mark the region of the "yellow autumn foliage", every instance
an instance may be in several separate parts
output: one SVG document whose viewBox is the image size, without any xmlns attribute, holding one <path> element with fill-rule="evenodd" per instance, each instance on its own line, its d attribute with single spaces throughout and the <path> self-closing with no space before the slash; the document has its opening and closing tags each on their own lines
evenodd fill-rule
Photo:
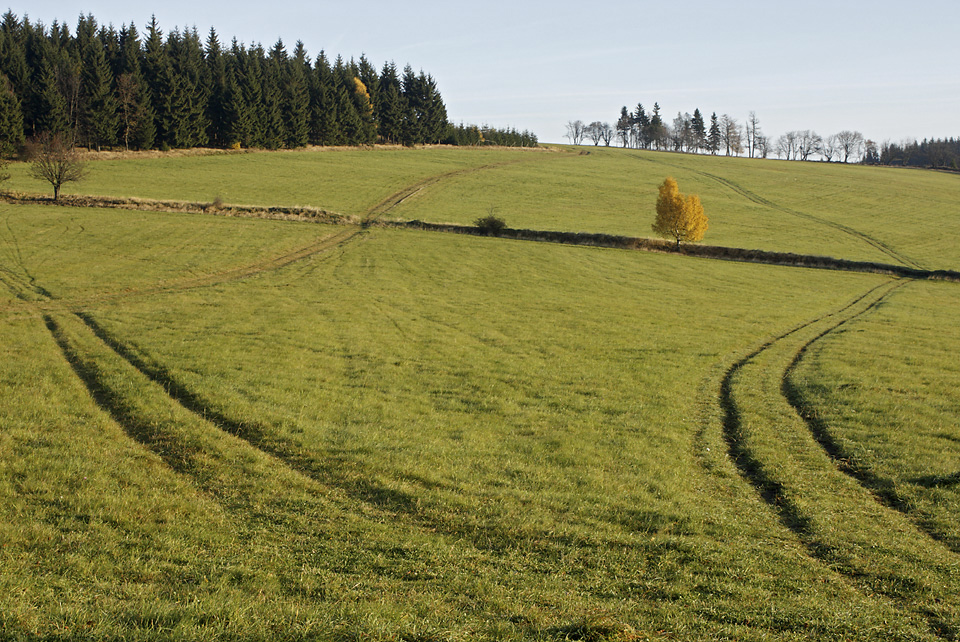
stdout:
<svg viewBox="0 0 960 642">
<path fill-rule="evenodd" d="M 694 242 L 702 240 L 705 232 L 708 228 L 708 221 L 698 194 L 685 196 L 680 193 L 678 185 L 675 179 L 671 177 L 667 177 L 659 188 L 659 192 L 656 207 L 657 216 L 652 228 L 655 233 L 666 238 L 676 239 L 678 248 L 681 242 Z"/>
<path fill-rule="evenodd" d="M 354 77 L 353 80 L 355 93 L 357 96 L 364 111 L 368 112 L 372 115 L 373 107 L 369 92 L 366 86 L 359 77 Z"/>
</svg>

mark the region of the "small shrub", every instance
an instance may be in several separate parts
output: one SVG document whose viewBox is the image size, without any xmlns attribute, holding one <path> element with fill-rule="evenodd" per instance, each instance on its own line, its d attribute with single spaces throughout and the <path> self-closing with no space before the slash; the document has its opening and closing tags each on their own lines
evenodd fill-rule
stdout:
<svg viewBox="0 0 960 642">
<path fill-rule="evenodd" d="M 477 228 L 489 236 L 498 236 L 506 227 L 506 223 L 504 219 L 496 216 L 492 213 L 477 219 L 473 222 Z"/>
</svg>

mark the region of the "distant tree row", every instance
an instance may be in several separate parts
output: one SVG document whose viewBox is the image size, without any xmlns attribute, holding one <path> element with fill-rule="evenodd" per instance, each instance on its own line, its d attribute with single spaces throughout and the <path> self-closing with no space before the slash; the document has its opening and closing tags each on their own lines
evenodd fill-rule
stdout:
<svg viewBox="0 0 960 642">
<path fill-rule="evenodd" d="M 921 142 L 914 141 L 898 144 L 884 143 L 876 154 L 865 158 L 866 163 L 899 166 L 924 167 L 941 169 L 960 170 L 960 139 L 951 138 L 942 140 L 929 140 L 925 139 Z"/>
<path fill-rule="evenodd" d="M 790 131 L 773 140 L 764 135 L 756 113 L 751 111 L 743 125 L 726 113 L 719 117 L 714 111 L 707 122 L 698 108 L 692 113 L 679 113 L 670 123 L 663 119 L 659 103 L 655 103 L 649 115 L 641 103 L 632 112 L 623 106 L 615 127 L 605 122 L 595 121 L 588 124 L 580 120 L 568 121 L 566 137 L 576 146 L 590 141 L 594 146 L 618 143 L 624 147 L 698 153 L 720 154 L 764 158 L 774 154 L 780 159 L 805 161 L 816 160 L 832 162 L 919 166 L 952 169 L 960 169 L 960 140 L 951 139 L 879 145 L 856 131 L 846 130 L 824 137 L 811 130 Z"/>
<path fill-rule="evenodd" d="M 536 147 L 539 143 L 536 135 L 526 130 L 520 132 L 513 128 L 498 129 L 485 125 L 481 126 L 461 124 L 457 126 L 450 126 L 443 142 L 451 145 L 468 146 L 494 145 L 512 147 Z"/>
<path fill-rule="evenodd" d="M 153 18 L 142 37 L 134 25 L 100 27 L 92 15 L 80 16 L 75 33 L 56 21 L 48 28 L 8 12 L 0 20 L 0 151 L 9 155 L 41 132 L 69 133 L 78 144 L 92 148 L 121 147 L 132 149 L 181 148 L 200 146 L 230 147 L 293 148 L 308 145 L 417 144 L 456 140 L 457 129 L 448 123 L 446 108 L 433 77 L 406 66 L 401 73 L 391 61 L 377 71 L 366 58 L 330 61 L 323 51 L 312 61 L 300 41 L 289 54 L 281 40 L 267 51 L 259 44 L 244 46 L 235 39 L 225 47 L 212 27 L 203 42 L 195 29 L 173 30 L 164 35 Z M 530 141 L 531 135 L 490 129 L 488 138 Z"/>
<path fill-rule="evenodd" d="M 568 122 L 566 136 L 574 145 L 581 145 L 586 139 L 592 141 L 595 146 L 601 143 L 609 147 L 614 140 L 624 147 L 687 152 L 733 155 L 766 156 L 768 149 L 767 140 L 760 129 L 758 120 L 752 111 L 745 126 L 740 125 L 735 118 L 725 114 L 719 117 L 714 111 L 707 123 L 699 109 L 692 114 L 680 113 L 670 122 L 665 121 L 658 103 L 654 103 L 652 111 L 648 113 L 641 103 L 632 112 L 624 106 L 614 128 L 608 123 L 596 121 L 588 124 L 578 120 Z"/>
</svg>

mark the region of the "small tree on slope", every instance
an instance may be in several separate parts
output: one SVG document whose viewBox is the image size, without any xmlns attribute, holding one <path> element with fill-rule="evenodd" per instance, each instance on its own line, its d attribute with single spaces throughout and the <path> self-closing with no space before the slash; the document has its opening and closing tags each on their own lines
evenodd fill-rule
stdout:
<svg viewBox="0 0 960 642">
<path fill-rule="evenodd" d="M 666 238 L 675 239 L 679 249 L 681 242 L 694 242 L 702 240 L 704 234 L 708 227 L 708 221 L 698 195 L 683 196 L 680 192 L 676 181 L 671 177 L 667 177 L 659 188 L 659 193 L 656 205 L 657 216 L 652 228 L 655 233 Z"/>
<path fill-rule="evenodd" d="M 86 174 L 85 165 L 79 154 L 73 145 L 63 134 L 43 132 L 28 147 L 28 156 L 31 162 L 30 174 L 36 179 L 49 182 L 54 190 L 54 202 L 59 199 L 61 187 L 64 183 L 80 181 Z"/>
</svg>

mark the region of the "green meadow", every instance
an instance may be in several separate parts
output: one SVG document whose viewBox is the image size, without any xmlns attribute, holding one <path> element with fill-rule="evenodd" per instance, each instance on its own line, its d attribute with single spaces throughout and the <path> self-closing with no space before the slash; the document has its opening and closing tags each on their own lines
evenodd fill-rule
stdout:
<svg viewBox="0 0 960 642">
<path fill-rule="evenodd" d="M 16 640 L 708 640 L 954 640 L 960 637 L 960 383 L 957 283 L 421 231 L 177 213 L 2 203 L 0 224 L 0 638 Z M 128 158 L 90 162 L 90 177 L 65 192 L 126 198 L 308 206 L 359 217 L 469 224 L 492 210 L 514 228 L 649 235 L 657 184 L 672 174 L 684 192 L 699 192 L 711 222 L 705 243 L 956 270 L 960 176 L 926 172 L 599 149 L 504 150 L 435 148 L 314 151 Z M 44 186 L 15 164 L 7 190 L 42 193 Z"/>
</svg>

